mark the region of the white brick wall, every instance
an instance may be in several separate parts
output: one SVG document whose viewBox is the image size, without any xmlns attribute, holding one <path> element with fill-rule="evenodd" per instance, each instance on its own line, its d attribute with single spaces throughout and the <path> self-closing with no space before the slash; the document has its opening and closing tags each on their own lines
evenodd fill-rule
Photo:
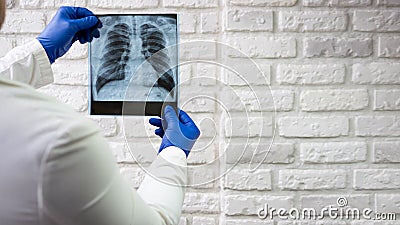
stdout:
<svg viewBox="0 0 400 225">
<path fill-rule="evenodd" d="M 338 221 L 293 223 L 288 221 L 259 220 L 255 214 L 266 202 L 272 207 L 322 207 L 335 204 L 337 197 L 346 196 L 350 206 L 361 208 L 369 207 L 380 212 L 395 212 L 400 217 L 400 13 L 400 0 L 110 0 L 7 0 L 7 19 L 0 34 L 0 55 L 36 36 L 50 20 L 60 5 L 84 6 L 101 13 L 158 12 L 178 12 L 180 16 L 180 37 L 182 42 L 196 40 L 216 41 L 229 45 L 251 57 L 259 68 L 236 51 L 228 51 L 216 43 L 209 42 L 195 45 L 186 45 L 180 49 L 182 59 L 221 61 L 228 59 L 236 66 L 233 71 L 208 63 L 198 63 L 182 66 L 181 79 L 187 81 L 181 91 L 181 102 L 192 99 L 183 106 L 191 114 L 202 130 L 202 135 L 188 161 L 194 167 L 189 170 L 189 184 L 202 184 L 188 187 L 180 225 L 226 225 L 353 224 L 399 224 L 367 221 L 344 222 Z M 139 186 L 144 174 L 137 162 L 148 166 L 155 157 L 160 140 L 153 135 L 153 128 L 145 124 L 148 118 L 121 118 L 100 116 L 92 118 L 102 128 L 124 176 L 135 189 Z M 69 52 L 52 66 L 55 73 L 55 83 L 40 90 L 61 100 L 83 115 L 87 114 L 87 45 L 75 44 Z M 238 162 L 238 164 L 224 176 L 217 178 Z M 225 113 L 221 104 L 225 104 L 230 114 Z M 254 171 L 249 171 L 249 166 L 260 166 Z M 211 98 L 190 98 L 205 95 Z"/>
</svg>

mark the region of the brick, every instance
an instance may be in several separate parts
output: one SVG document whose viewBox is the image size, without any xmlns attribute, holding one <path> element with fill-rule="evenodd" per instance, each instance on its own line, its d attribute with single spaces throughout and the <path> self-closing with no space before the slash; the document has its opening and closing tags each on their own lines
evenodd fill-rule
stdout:
<svg viewBox="0 0 400 225">
<path fill-rule="evenodd" d="M 400 150 L 399 152 L 400 146 L 400 141 L 384 141 L 380 142 L 374 142 L 373 145 L 373 161 L 376 163 L 400 163 Z"/>
<path fill-rule="evenodd" d="M 356 31 L 368 31 L 389 32 L 393 32 L 400 31 L 400 12 L 396 11 L 387 11 L 381 10 L 379 11 L 376 10 L 372 11 L 355 11 L 353 17 L 353 29 Z"/>
<path fill-rule="evenodd" d="M 227 12 L 226 25 L 226 30 L 233 31 L 273 31 L 273 15 L 272 11 L 260 10 L 253 10 L 235 9 L 231 9 Z"/>
<path fill-rule="evenodd" d="M 135 9 L 144 8 L 150 8 L 157 7 L 160 1 L 156 0 L 133 0 L 129 1 L 121 0 L 90 0 L 90 1 L 89 5 L 93 7 L 102 8 L 111 8 L 109 9 L 116 8 L 131 8 Z"/>
<path fill-rule="evenodd" d="M 277 208 L 284 208 L 288 209 L 293 207 L 294 201 L 293 196 L 276 196 L 266 195 L 268 196 L 262 195 L 246 195 L 242 194 L 240 195 L 229 195 L 225 196 L 225 207 L 224 211 L 226 215 L 257 215 L 258 210 L 266 204 L 270 207 Z"/>
<path fill-rule="evenodd" d="M 218 65 L 202 63 L 196 63 L 195 67 L 195 71 L 194 75 L 192 79 L 192 83 L 196 83 L 200 86 L 211 86 L 216 85 L 219 80 L 217 77 L 219 73 L 220 66 Z"/>
<path fill-rule="evenodd" d="M 134 167 L 122 167 L 124 168 L 120 168 L 120 172 L 122 175 L 128 182 L 132 188 L 139 188 L 139 187 L 143 180 L 146 174 L 146 173 L 143 169 Z"/>
<path fill-rule="evenodd" d="M 400 206 L 399 208 L 400 202 L 400 194 L 376 194 L 375 197 L 375 210 L 380 213 L 395 213 L 399 214 L 400 212 Z"/>
<path fill-rule="evenodd" d="M 399 58 L 400 56 L 400 37 L 379 37 L 378 42 L 378 57 L 385 58 Z"/>
<path fill-rule="evenodd" d="M 364 208 L 372 208 L 371 204 L 370 196 L 366 194 L 358 194 L 350 195 L 346 194 L 342 195 L 328 195 L 316 195 L 300 196 L 300 208 L 312 208 L 319 212 L 324 208 L 328 208 L 329 206 L 342 208 L 346 210 L 347 209 L 352 208 L 361 209 L 361 213 Z M 346 207 L 340 207 L 337 203 L 338 198 L 346 198 L 348 203 Z M 327 212 L 324 213 L 328 214 Z"/>
<path fill-rule="evenodd" d="M 225 225 L 244 225 L 242 224 L 251 225 L 274 225 L 274 221 L 268 220 L 262 220 L 262 221 L 259 219 L 256 220 L 256 219 L 251 220 L 247 219 L 234 219 L 230 218 L 225 220 Z"/>
<path fill-rule="evenodd" d="M 114 117 L 110 117 L 94 116 L 89 117 L 98 124 L 102 131 L 104 137 L 112 137 L 117 135 L 119 131 L 118 126 L 117 119 Z"/>
<path fill-rule="evenodd" d="M 180 107 L 184 110 L 188 112 L 214 112 L 215 110 L 215 93 L 211 93 L 205 94 L 199 90 L 200 91 L 181 92 L 180 101 Z"/>
<path fill-rule="evenodd" d="M 230 0 L 230 4 L 234 5 L 245 6 L 294 6 L 297 2 L 297 0 Z"/>
<path fill-rule="evenodd" d="M 183 211 L 189 213 L 201 212 L 204 213 L 215 213 L 219 212 L 220 204 L 220 202 L 219 195 L 214 193 L 186 193 L 184 200 L 183 207 Z"/>
<path fill-rule="evenodd" d="M 215 225 L 217 224 L 217 220 L 215 218 L 211 217 L 206 217 L 194 216 L 193 218 L 192 225 Z"/>
<path fill-rule="evenodd" d="M 366 143 L 362 142 L 325 142 L 321 143 L 300 143 L 300 158 L 303 162 L 310 163 L 348 163 L 361 162 L 366 160 L 367 151 L 367 147 Z"/>
<path fill-rule="evenodd" d="M 45 18 L 44 13 L 33 11 L 22 11 L 22 10 L 18 12 L 13 12 L 11 11 L 7 12 L 7 17 L 1 31 L 8 34 L 15 33 L 40 33 L 45 27 Z"/>
<path fill-rule="evenodd" d="M 20 7 L 26 9 L 31 9 L 40 8 L 42 4 L 43 3 L 39 0 L 21 0 L 20 3 Z"/>
<path fill-rule="evenodd" d="M 400 2 L 397 0 L 377 0 L 377 4 L 379 5 L 390 6 L 400 6 Z"/>
<path fill-rule="evenodd" d="M 163 0 L 163 4 L 165 7 L 184 8 L 208 8 L 217 7 L 218 5 L 218 1 L 216 0 Z"/>
<path fill-rule="evenodd" d="M 218 13 L 214 12 L 209 12 L 211 13 L 201 13 L 200 18 L 200 29 L 201 33 L 215 33 L 219 31 L 219 17 Z"/>
<path fill-rule="evenodd" d="M 185 60 L 202 59 L 215 59 L 216 57 L 217 47 L 216 42 L 209 40 L 204 40 L 206 41 L 201 40 L 195 41 L 187 40 L 189 41 L 182 40 L 180 47 L 179 45 L 180 50 L 180 54 L 181 58 Z"/>
<path fill-rule="evenodd" d="M 48 0 L 43 2 L 44 6 L 44 7 L 49 8 L 55 7 L 57 8 L 63 6 L 69 6 L 82 7 L 86 7 L 86 1 L 74 0 L 52 0 L 48 1 Z"/>
<path fill-rule="evenodd" d="M 400 110 L 400 90 L 394 89 L 387 89 L 385 90 L 375 90 L 374 95 L 375 99 L 374 106 L 374 110 Z"/>
<path fill-rule="evenodd" d="M 354 189 L 359 190 L 376 190 L 383 189 L 381 190 L 400 189 L 400 170 L 396 169 L 356 169 L 354 172 Z"/>
<path fill-rule="evenodd" d="M 364 64 L 354 64 L 352 68 L 352 82 L 359 84 L 400 84 L 400 63 L 366 63 Z"/>
<path fill-rule="evenodd" d="M 87 89 L 81 86 L 73 86 L 57 85 L 51 84 L 38 89 L 40 92 L 54 97 L 60 101 L 68 105 L 74 109 L 74 110 L 79 112 L 83 112 L 87 110 L 88 104 Z"/>
<path fill-rule="evenodd" d="M 277 75 L 276 79 L 279 84 L 313 84 L 317 85 L 328 84 L 340 84 L 344 83 L 345 71 L 344 65 L 338 64 L 308 64 L 304 65 L 286 64 L 279 64 L 277 68 Z"/>
<path fill-rule="evenodd" d="M 214 186 L 214 182 L 217 178 L 218 173 L 217 175 L 218 169 L 215 165 L 211 164 L 206 164 L 208 165 L 204 165 L 193 167 L 189 167 L 187 170 L 188 174 L 188 178 L 187 185 L 198 189 L 209 188 L 213 188 Z"/>
<path fill-rule="evenodd" d="M 247 58 L 247 56 L 254 58 L 288 58 L 296 56 L 296 42 L 295 38 L 291 37 L 282 37 L 278 38 L 276 37 L 254 36 L 250 37 L 230 37 L 227 41 L 231 46 L 235 46 L 235 50 L 229 49 L 227 53 L 228 56 L 232 57 Z"/>
<path fill-rule="evenodd" d="M 0 49 L 0 57 L 2 57 L 6 55 L 9 51 L 13 49 L 15 45 L 15 41 L 12 39 L 5 37 L 0 37 L 1 48 Z"/>
<path fill-rule="evenodd" d="M 190 154 L 188 158 L 188 164 L 211 164 L 216 158 L 216 154 L 217 150 L 216 141 L 213 139 L 203 138 L 199 138 L 196 142 L 192 149 Z"/>
<path fill-rule="evenodd" d="M 369 38 L 347 38 L 325 37 L 313 37 L 311 38 L 305 38 L 304 43 L 304 56 L 307 57 L 366 57 L 372 55 L 372 40 Z"/>
<path fill-rule="evenodd" d="M 227 110 L 231 112 L 236 111 L 246 111 L 250 112 L 267 111 L 288 111 L 292 110 L 294 102 L 294 92 L 290 90 L 271 90 L 267 87 L 255 87 L 251 88 L 237 88 L 232 90 L 226 91 L 221 94 L 221 99 L 222 99 Z"/>
<path fill-rule="evenodd" d="M 265 85 L 270 84 L 271 70 L 271 66 L 263 62 L 254 62 L 242 60 L 229 60 L 228 65 L 231 68 L 227 69 L 223 69 L 224 81 L 231 86 L 246 86 L 250 85 L 252 86 Z"/>
<path fill-rule="evenodd" d="M 303 0 L 303 4 L 304 6 L 315 7 L 321 7 L 325 6 L 334 7 L 357 7 L 370 6 L 372 2 L 372 0 L 348 0 L 344 1 L 338 0 Z"/>
<path fill-rule="evenodd" d="M 337 169 L 337 170 L 332 169 L 328 170 L 308 170 L 293 169 L 289 170 L 283 170 L 279 171 L 279 187 L 283 190 L 319 190 L 342 189 L 346 187 L 347 176 L 346 175 L 346 171 Z"/>
<path fill-rule="evenodd" d="M 132 156 L 128 147 L 123 141 L 119 142 L 109 142 L 110 149 L 114 156 L 118 164 L 119 163 L 134 163 L 135 161 Z"/>
<path fill-rule="evenodd" d="M 178 225 L 187 225 L 188 224 L 187 219 L 186 217 L 181 217 L 179 222 Z"/>
<path fill-rule="evenodd" d="M 181 12 L 183 13 L 179 13 L 179 25 L 180 33 L 185 34 L 191 34 L 196 32 L 197 22 L 198 18 L 197 14 L 185 12 Z"/>
<path fill-rule="evenodd" d="M 287 221 L 278 221 L 277 225 L 346 225 L 348 224 L 344 221 L 338 221 L 338 219 L 335 220 L 331 219 L 327 219 L 327 215 L 325 218 L 316 220 L 305 220 Z M 338 218 L 340 218 L 339 216 Z"/>
<path fill-rule="evenodd" d="M 192 114 L 194 113 L 190 114 L 190 115 L 193 120 L 199 128 L 201 132 L 200 137 L 201 138 L 215 138 L 217 134 L 216 120 L 214 118 L 214 114 L 206 113 L 200 113 Z"/>
<path fill-rule="evenodd" d="M 272 118 L 265 116 L 261 118 L 260 117 L 252 116 L 246 117 L 234 116 L 225 119 L 225 137 L 271 137 L 273 133 L 273 127 Z"/>
<path fill-rule="evenodd" d="M 349 127 L 348 118 L 339 116 L 337 117 L 306 117 L 286 117 L 280 118 L 278 123 L 280 136 L 287 137 L 337 137 L 347 135 L 349 131 Z"/>
<path fill-rule="evenodd" d="M 81 69 L 83 68 L 87 68 L 88 67 L 86 59 L 85 61 L 80 61 L 77 63 L 76 61 L 64 60 L 59 61 L 59 62 L 52 64 L 52 68 L 54 76 L 54 83 L 56 84 L 75 85 L 88 85 L 88 71 L 86 70 Z M 78 63 L 81 66 L 77 66 Z"/>
<path fill-rule="evenodd" d="M 350 111 L 355 110 L 359 110 L 363 109 L 367 107 L 369 102 L 369 98 L 367 90 L 363 89 L 354 89 L 350 90 L 338 89 L 322 89 L 318 90 L 306 90 L 301 93 L 300 100 L 300 106 L 303 111 L 326 111 L 345 110 Z"/>
<path fill-rule="evenodd" d="M 124 117 L 123 120 L 124 126 L 125 136 L 129 138 L 140 138 L 157 137 L 154 133 L 156 127 L 153 126 L 149 124 L 148 119 L 149 118 L 139 117 Z"/>
<path fill-rule="evenodd" d="M 226 162 L 230 164 L 242 163 L 242 164 L 251 162 L 256 163 L 282 164 L 288 164 L 294 162 L 294 151 L 295 153 L 294 145 L 289 143 L 273 143 L 271 146 L 262 142 L 261 144 L 251 144 L 247 145 L 243 144 L 236 144 L 230 143 L 226 148 Z"/>
<path fill-rule="evenodd" d="M 272 190 L 272 183 L 271 170 L 267 169 L 257 169 L 256 171 L 252 172 L 249 171 L 249 168 L 246 164 L 246 167 L 241 167 L 237 166 L 233 169 L 229 171 L 225 176 L 225 187 L 229 189 L 238 190 Z"/>
<path fill-rule="evenodd" d="M 347 26 L 347 15 L 342 12 L 337 12 L 323 11 L 319 12 L 309 11 L 280 11 L 279 14 L 279 22 L 278 26 L 280 31 L 301 32 L 326 32 L 345 31 Z"/>
<path fill-rule="evenodd" d="M 355 131 L 356 136 L 400 136 L 400 118 L 393 116 L 360 116 L 356 118 L 355 123 L 356 129 L 356 133 Z"/>
</svg>

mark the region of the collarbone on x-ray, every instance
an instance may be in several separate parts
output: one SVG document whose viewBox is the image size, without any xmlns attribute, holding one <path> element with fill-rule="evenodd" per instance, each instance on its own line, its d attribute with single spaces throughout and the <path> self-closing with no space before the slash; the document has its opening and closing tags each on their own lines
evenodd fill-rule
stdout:
<svg viewBox="0 0 400 225">
<path fill-rule="evenodd" d="M 176 17 L 160 14 L 158 15 L 111 15 L 99 17 L 103 25 L 101 32 L 101 38 L 92 42 L 90 56 L 92 80 L 92 94 L 95 101 L 175 101 L 177 78 L 177 22 Z"/>
</svg>

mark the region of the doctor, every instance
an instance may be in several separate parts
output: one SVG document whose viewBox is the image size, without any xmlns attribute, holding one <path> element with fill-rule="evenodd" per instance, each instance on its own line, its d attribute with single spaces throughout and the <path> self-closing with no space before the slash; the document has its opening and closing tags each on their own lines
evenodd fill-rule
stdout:
<svg viewBox="0 0 400 225">
<path fill-rule="evenodd" d="M 179 222 L 184 196 L 186 180 L 186 158 L 200 132 L 189 116 L 183 110 L 177 115 L 171 107 L 166 107 L 164 118 L 169 127 L 163 132 L 161 119 L 152 118 L 149 123 L 159 127 L 155 133 L 163 138 L 158 156 L 150 167 L 151 174 L 146 176 L 137 192 L 129 186 L 120 174 L 106 141 L 99 132 L 95 123 L 79 115 L 69 108 L 52 98 L 36 92 L 33 87 L 37 88 L 52 82 L 53 78 L 50 64 L 66 53 L 75 41 L 82 43 L 90 42 L 92 37 L 99 37 L 99 29 L 101 25 L 93 13 L 84 8 L 61 7 L 47 27 L 37 38 L 22 46 L 15 48 L 0 60 L 0 219 L 0 224 L 13 225 L 142 225 L 175 224 Z M 5 17 L 5 0 L 0 0 L 0 27 Z"/>
</svg>

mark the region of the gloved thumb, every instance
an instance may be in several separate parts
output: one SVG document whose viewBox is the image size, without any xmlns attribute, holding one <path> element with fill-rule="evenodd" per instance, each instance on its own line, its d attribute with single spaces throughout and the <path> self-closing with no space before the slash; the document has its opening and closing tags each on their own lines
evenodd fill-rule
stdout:
<svg viewBox="0 0 400 225">
<path fill-rule="evenodd" d="M 165 107 L 164 112 L 164 118 L 166 121 L 168 125 L 168 127 L 174 126 L 174 125 L 178 124 L 179 121 L 175 111 L 172 106 L 169 106 L 169 105 Z"/>
<path fill-rule="evenodd" d="M 95 16 L 88 16 L 80 19 L 76 19 L 71 22 L 76 26 L 77 32 L 79 31 L 88 29 L 94 27 L 98 22 L 99 21 L 97 17 Z"/>
</svg>

